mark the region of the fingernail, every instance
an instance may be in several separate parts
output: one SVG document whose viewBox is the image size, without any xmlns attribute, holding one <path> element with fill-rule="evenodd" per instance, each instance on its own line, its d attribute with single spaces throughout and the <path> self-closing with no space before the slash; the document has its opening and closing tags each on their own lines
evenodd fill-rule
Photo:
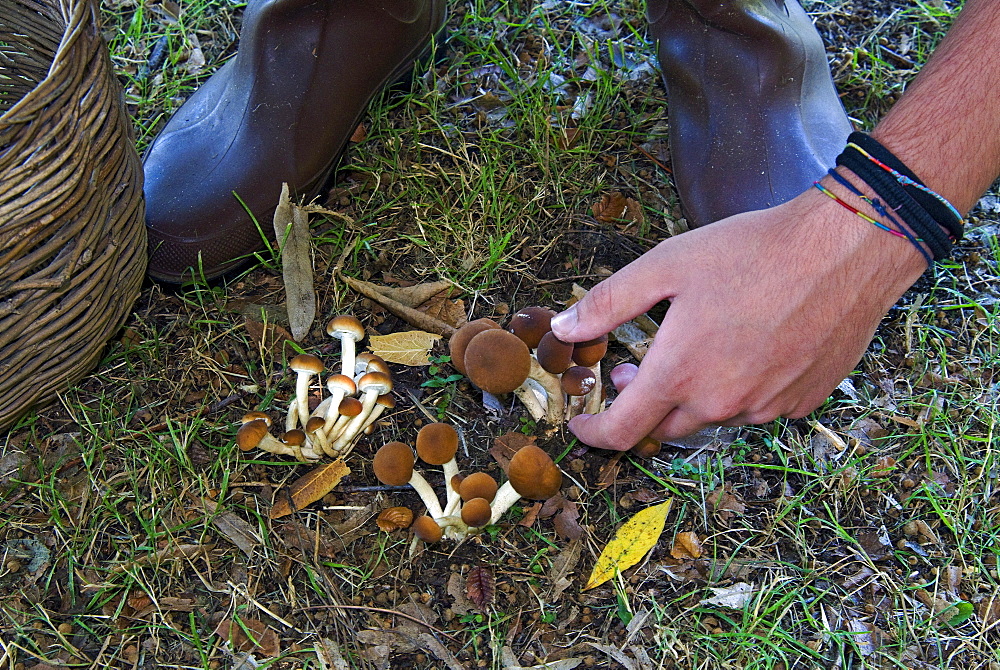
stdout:
<svg viewBox="0 0 1000 670">
<path fill-rule="evenodd" d="M 575 305 L 553 317 L 551 321 L 551 329 L 559 339 L 564 339 L 570 335 L 578 323 L 578 315 Z"/>
</svg>

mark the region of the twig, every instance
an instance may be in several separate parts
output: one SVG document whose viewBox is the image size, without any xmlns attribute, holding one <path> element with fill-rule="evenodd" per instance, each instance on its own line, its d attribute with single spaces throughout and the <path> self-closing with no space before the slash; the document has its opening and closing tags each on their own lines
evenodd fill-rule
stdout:
<svg viewBox="0 0 1000 670">
<path fill-rule="evenodd" d="M 316 610 L 323 609 L 333 609 L 356 610 L 378 612 L 400 617 L 404 618 L 420 625 L 424 626 L 430 630 L 444 636 L 453 641 L 458 642 L 457 638 L 443 631 L 424 621 L 412 616 L 399 611 L 375 607 L 333 604 L 335 605 L 321 605 L 298 608 L 298 611 Z"/>
<path fill-rule="evenodd" d="M 373 284 L 355 279 L 342 273 L 341 278 L 347 283 L 349 287 L 381 305 L 397 316 L 403 319 L 410 324 L 425 331 L 435 333 L 449 338 L 456 332 L 455 328 L 425 313 L 402 304 L 382 294 Z"/>
<path fill-rule="evenodd" d="M 668 174 L 672 174 L 672 170 L 648 152 L 643 149 L 640 145 L 635 145 L 635 148 L 640 152 L 659 166 L 663 170 Z"/>
</svg>

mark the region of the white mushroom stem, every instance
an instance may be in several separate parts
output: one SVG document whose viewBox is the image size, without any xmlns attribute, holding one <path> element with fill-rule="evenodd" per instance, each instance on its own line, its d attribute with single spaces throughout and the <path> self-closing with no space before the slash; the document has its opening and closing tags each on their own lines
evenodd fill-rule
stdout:
<svg viewBox="0 0 1000 670">
<path fill-rule="evenodd" d="M 298 419 L 304 427 L 309 418 L 308 399 L 308 389 L 309 383 L 312 373 L 305 371 L 298 371 L 296 383 L 296 402 L 298 410 Z"/>
<path fill-rule="evenodd" d="M 364 423 L 372 411 L 380 394 L 380 389 L 371 389 L 366 391 L 362 400 L 362 411 L 348 423 L 332 445 L 333 449 L 338 452 L 350 443 L 363 427 Z"/>
<path fill-rule="evenodd" d="M 297 428 L 298 422 L 298 407 L 297 396 L 294 396 L 289 399 L 289 406 L 285 422 L 285 432 L 287 432 Z"/>
<path fill-rule="evenodd" d="M 442 518 L 435 519 L 440 527 L 444 530 L 444 537 L 450 539 L 464 539 L 469 533 L 470 527 L 462 520 L 461 516 L 452 514 L 452 515 L 445 514 Z"/>
<path fill-rule="evenodd" d="M 566 404 L 565 416 L 567 421 L 571 418 L 584 412 L 586 401 L 588 396 L 571 396 L 567 394 L 568 400 Z"/>
<path fill-rule="evenodd" d="M 330 403 L 325 410 L 325 423 L 323 431 L 328 437 L 339 416 L 338 408 L 340 403 L 347 394 L 343 389 L 337 389 L 331 392 L 331 396 L 322 401 Z"/>
<path fill-rule="evenodd" d="M 458 475 L 458 466 L 454 457 L 442 465 L 446 495 L 445 516 L 452 514 L 457 510 L 461 502 L 461 498 L 458 492 L 451 486 L 451 482 L 454 477 Z"/>
<path fill-rule="evenodd" d="M 596 382 L 594 387 L 585 398 L 585 405 L 583 409 L 583 413 L 590 414 L 597 414 L 603 410 L 603 401 L 602 397 L 603 393 L 601 374 L 601 364 L 599 360 L 595 365 L 589 368 L 596 377 Z"/>
<path fill-rule="evenodd" d="M 527 410 L 535 422 L 541 421 L 547 414 L 547 399 L 546 406 L 543 406 L 539 396 L 547 398 L 547 394 L 538 382 L 533 379 L 529 378 L 513 392 Z"/>
<path fill-rule="evenodd" d="M 386 406 L 379 403 L 376 403 L 368 417 L 366 418 L 358 432 L 358 435 L 360 435 L 368 430 L 368 428 L 372 426 L 384 412 L 386 408 Z"/>
<path fill-rule="evenodd" d="M 492 513 L 488 525 L 496 524 L 503 515 L 522 497 L 508 481 L 499 487 L 496 495 L 491 503 Z"/>
<path fill-rule="evenodd" d="M 292 447 L 298 452 L 293 454 L 299 460 L 304 463 L 310 463 L 321 459 L 322 453 L 317 451 L 309 445 L 304 445 L 300 447 Z"/>
<path fill-rule="evenodd" d="M 431 487 L 424 477 L 414 469 L 408 483 L 418 494 L 427 509 L 428 515 L 436 520 L 440 519 L 444 516 L 439 500 Z"/>
<path fill-rule="evenodd" d="M 327 439 L 331 444 L 331 448 L 335 448 L 339 437 L 342 435 L 345 429 L 354 417 L 344 415 L 340 415 L 333 427 L 327 434 Z"/>
<path fill-rule="evenodd" d="M 350 335 L 340 333 L 341 347 L 341 374 L 352 378 L 354 377 L 355 361 L 356 356 L 355 341 Z"/>
<path fill-rule="evenodd" d="M 538 363 L 536 357 L 532 354 L 529 378 L 535 380 L 544 390 L 547 396 L 546 409 L 546 421 L 552 425 L 562 424 L 565 405 L 564 396 L 558 376 L 548 372 Z"/>
</svg>

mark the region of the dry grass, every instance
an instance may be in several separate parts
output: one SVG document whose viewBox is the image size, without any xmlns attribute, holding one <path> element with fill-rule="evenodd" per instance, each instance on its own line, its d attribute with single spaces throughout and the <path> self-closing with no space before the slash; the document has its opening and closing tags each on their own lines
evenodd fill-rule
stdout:
<svg viewBox="0 0 1000 670">
<path fill-rule="evenodd" d="M 232 441 L 238 417 L 249 408 L 281 413 L 293 389 L 281 348 L 256 341 L 245 320 L 283 322 L 283 292 L 271 258 L 223 284 L 145 289 L 133 317 L 96 372 L 53 407 L 31 415 L 3 438 L 0 471 L 0 668 L 273 667 L 495 667 L 576 658 L 588 667 L 679 668 L 996 668 L 999 612 L 995 430 L 997 414 L 997 213 L 979 210 L 955 259 L 933 279 L 923 279 L 890 314 L 850 381 L 814 416 L 834 437 L 804 421 L 781 421 L 668 448 L 649 463 L 625 461 L 608 477 L 609 454 L 581 449 L 565 434 L 538 437 L 574 480 L 563 492 L 576 502 L 587 536 L 579 545 L 560 536 L 551 518 L 518 527 L 515 512 L 499 527 L 459 547 L 440 545 L 412 554 L 406 535 L 379 533 L 371 517 L 380 507 L 417 501 L 408 491 L 378 489 L 365 459 L 383 439 L 412 440 L 423 415 L 413 401 L 461 427 L 469 449 L 463 465 L 500 472 L 487 451 L 496 435 L 533 429 L 517 411 L 490 414 L 462 381 L 426 388 L 427 369 L 398 369 L 398 407 L 374 439 L 361 443 L 342 488 L 285 521 L 266 514 L 280 486 L 304 471 L 293 463 L 239 454 Z M 415 75 L 412 89 L 379 100 L 326 205 L 339 214 L 314 222 L 321 315 L 352 310 L 377 332 L 398 330 L 402 323 L 348 292 L 329 271 L 341 258 L 347 273 L 385 283 L 449 277 L 463 287 L 471 316 L 502 318 L 514 307 L 565 302 L 572 277 L 587 287 L 637 256 L 657 239 L 683 229 L 666 164 L 665 108 L 639 4 L 456 2 L 438 61 Z M 145 142 L 191 87 L 232 51 L 239 16 L 227 2 L 186 2 L 179 18 L 163 14 L 163 4 L 105 1 L 116 64 L 129 81 L 128 100 Z M 830 44 L 840 85 L 853 117 L 870 124 L 908 77 L 905 61 L 921 62 L 949 20 L 935 5 L 887 4 L 857 8 L 833 2 L 811 5 Z M 616 584 L 579 591 L 615 526 L 643 506 L 670 496 L 676 499 L 662 541 Z M 643 223 L 600 223 L 590 209 L 603 195 L 617 191 L 642 203 Z M 495 602 L 484 612 L 467 608 L 462 581 L 474 566 L 489 566 L 497 582 Z M 754 598 L 737 610 L 704 601 L 742 581 L 754 587 Z M 686 558 L 674 547 L 677 532 L 696 532 L 704 553 Z M 332 359 L 335 349 L 317 329 L 300 345 Z M 249 638 L 242 651 L 214 632 L 227 621 Z M 166 46 L 165 61 L 146 75 L 143 68 L 158 41 Z M 628 352 L 613 347 L 608 360 L 625 360 Z M 194 37 L 207 63 L 198 69 Z"/>
</svg>

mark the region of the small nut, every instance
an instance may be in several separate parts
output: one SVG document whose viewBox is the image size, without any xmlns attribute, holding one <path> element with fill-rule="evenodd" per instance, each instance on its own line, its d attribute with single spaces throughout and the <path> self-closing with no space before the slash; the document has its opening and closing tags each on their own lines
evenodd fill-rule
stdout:
<svg viewBox="0 0 1000 670">
<path fill-rule="evenodd" d="M 413 512 L 408 508 L 404 506 L 385 508 L 379 515 L 376 522 L 379 528 L 385 532 L 408 528 L 411 524 L 413 520 Z"/>
</svg>

